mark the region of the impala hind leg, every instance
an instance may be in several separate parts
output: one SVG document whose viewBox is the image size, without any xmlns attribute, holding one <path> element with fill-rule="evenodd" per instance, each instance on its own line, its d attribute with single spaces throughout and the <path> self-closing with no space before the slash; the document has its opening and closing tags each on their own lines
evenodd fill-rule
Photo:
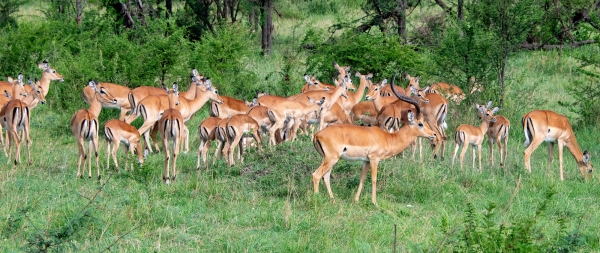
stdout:
<svg viewBox="0 0 600 253">
<path fill-rule="evenodd" d="M 170 162 L 170 155 L 167 138 L 163 137 L 162 143 L 163 143 L 164 154 L 165 158 L 165 167 L 163 177 L 163 182 L 164 180 L 166 184 L 169 184 L 170 182 L 170 177 L 169 172 L 170 172 L 169 168 Z"/>
<path fill-rule="evenodd" d="M 82 164 L 82 162 L 84 167 L 83 170 L 83 174 L 85 171 L 86 159 L 85 148 L 83 139 L 79 139 L 78 137 L 77 142 L 79 151 L 78 164 L 76 176 L 76 178 L 83 178 L 81 168 Z"/>
<path fill-rule="evenodd" d="M 332 168 L 337 162 L 339 158 L 324 158 L 323 162 L 322 163 L 318 169 L 312 174 L 313 181 L 314 193 L 318 193 L 319 191 L 319 187 L 320 179 L 324 177 L 326 174 L 330 173 Z M 324 179 L 326 187 L 327 187 L 330 198 L 333 199 L 333 194 L 331 190 L 330 182 L 329 181 L 329 177 L 325 178 L 327 179 Z"/>
<path fill-rule="evenodd" d="M 28 164 L 31 165 L 32 165 L 31 155 L 30 153 L 31 139 L 29 133 L 29 127 L 28 127 L 23 130 L 24 137 L 25 141 L 26 139 L 27 156 Z"/>
<path fill-rule="evenodd" d="M 530 160 L 531 155 L 543 141 L 543 138 L 535 138 L 535 136 L 527 148 L 525 149 L 524 154 L 524 158 L 525 168 L 529 171 L 527 172 L 531 173 L 531 169 Z"/>
<path fill-rule="evenodd" d="M 98 144 L 98 137 L 96 134 L 92 139 L 91 143 L 94 151 L 95 160 L 97 171 L 97 178 L 99 182 L 101 178 L 100 171 L 99 163 Z M 90 151 L 91 153 L 91 150 Z"/>
<path fill-rule="evenodd" d="M 171 180 L 174 182 L 176 180 L 177 174 L 176 166 L 177 162 L 177 158 L 179 153 L 179 149 L 181 144 L 178 137 L 176 137 L 173 144 L 174 145 L 173 156 L 173 160 L 172 169 Z"/>
</svg>

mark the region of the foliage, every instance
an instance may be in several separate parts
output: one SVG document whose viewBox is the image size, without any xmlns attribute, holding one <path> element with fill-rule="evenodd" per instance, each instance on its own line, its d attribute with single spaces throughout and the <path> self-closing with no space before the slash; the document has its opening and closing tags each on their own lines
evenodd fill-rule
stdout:
<svg viewBox="0 0 600 253">
<path fill-rule="evenodd" d="M 258 86 L 258 79 L 255 73 L 245 69 L 246 62 L 251 54 L 258 53 L 257 48 L 252 46 L 251 41 L 247 37 L 252 35 L 241 25 L 232 25 L 230 26 L 221 26 L 216 28 L 215 34 L 208 33 L 203 36 L 200 43 L 195 43 L 190 58 L 190 67 L 195 67 L 205 76 L 209 77 L 219 90 L 220 94 L 251 100 Z"/>
<path fill-rule="evenodd" d="M 0 0 L 0 28 L 5 28 L 3 27 L 10 26 L 15 27 L 17 24 L 15 15 L 18 11 L 20 6 L 25 3 L 25 0 Z"/>
<path fill-rule="evenodd" d="M 586 77 L 584 81 L 576 80 L 564 86 L 568 93 L 575 98 L 573 102 L 561 102 L 560 105 L 564 106 L 570 111 L 575 113 L 580 116 L 577 121 L 571 124 L 582 126 L 597 126 L 600 122 L 600 88 L 598 84 L 600 80 L 600 74 L 599 70 L 600 64 L 600 58 L 598 53 L 599 47 L 597 43 L 585 48 L 586 53 L 580 54 L 576 56 L 579 62 L 578 71 Z M 595 38 L 599 39 L 600 37 Z"/>
<path fill-rule="evenodd" d="M 425 71 L 422 55 L 409 45 L 401 45 L 398 41 L 397 37 L 384 35 L 376 32 L 372 34 L 364 33 L 355 33 L 350 31 L 345 33 L 338 38 L 332 38 L 327 43 L 321 44 L 312 44 L 314 47 L 307 58 L 307 73 L 318 76 L 324 82 L 328 82 L 335 76 L 334 69 L 331 67 L 333 60 L 343 66 L 351 66 L 353 70 L 363 73 L 374 73 L 374 79 L 379 80 L 386 78 L 390 78 L 397 73 L 412 73 L 419 74 Z M 308 32 L 304 40 L 306 42 L 317 41 L 318 32 Z"/>
<path fill-rule="evenodd" d="M 537 223 L 545 216 L 549 205 L 551 205 L 557 192 L 551 188 L 546 192 L 541 204 L 536 208 L 534 216 L 518 220 L 513 220 L 501 222 L 495 221 L 503 215 L 508 206 L 500 213 L 495 204 L 489 203 L 481 216 L 472 202 L 467 202 L 466 207 L 464 221 L 462 227 L 456 230 L 450 232 L 446 221 L 442 220 L 442 225 L 443 232 L 449 234 L 450 238 L 446 238 L 450 243 L 446 246 L 455 252 L 570 252 L 575 250 L 582 245 L 581 236 L 578 230 L 567 232 L 567 227 L 569 220 L 565 217 L 561 217 L 558 221 L 560 230 L 556 233 L 549 234 L 543 233 L 540 229 L 536 228 Z"/>
</svg>

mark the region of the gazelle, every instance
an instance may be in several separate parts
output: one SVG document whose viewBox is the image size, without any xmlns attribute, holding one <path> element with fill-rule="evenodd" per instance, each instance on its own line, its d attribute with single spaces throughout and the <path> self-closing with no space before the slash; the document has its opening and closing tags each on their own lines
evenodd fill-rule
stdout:
<svg viewBox="0 0 600 253">
<path fill-rule="evenodd" d="M 411 111 L 408 115 L 409 124 L 405 125 L 398 131 L 394 133 L 389 133 L 379 128 L 350 125 L 334 125 L 324 129 L 316 134 L 313 141 L 316 150 L 323 158 L 323 162 L 319 167 L 312 175 L 314 190 L 317 194 L 319 190 L 319 182 L 323 177 L 330 198 L 334 198 L 330 184 L 330 178 L 332 167 L 337 163 L 339 159 L 350 160 L 358 160 L 363 161 L 362 171 L 359 186 L 355 198 L 355 202 L 359 199 L 368 170 L 370 169 L 371 173 L 372 187 L 372 203 L 376 205 L 376 193 L 377 171 L 378 163 L 382 160 L 396 155 L 408 147 L 418 136 L 426 137 L 433 139 L 435 134 L 422 119 L 418 102 L 411 98 L 404 95 L 399 94 L 392 88 L 393 92 L 398 98 L 415 105 L 416 111 L 416 116 Z"/>
<path fill-rule="evenodd" d="M 169 102 L 169 108 L 164 111 L 158 123 L 158 127 L 161 135 L 163 147 L 165 155 L 165 168 L 163 178 L 166 184 L 170 184 L 170 180 L 175 181 L 177 174 L 176 170 L 177 156 L 179 152 L 179 147 L 184 125 L 183 117 L 179 110 L 175 109 L 179 102 L 178 84 L 174 83 L 172 89 L 165 89 L 167 93 Z M 173 145 L 169 148 L 169 141 L 172 141 Z M 171 170 L 170 167 L 171 162 L 172 163 Z"/>
<path fill-rule="evenodd" d="M 243 139 L 247 137 L 253 137 L 257 144 L 258 149 L 260 152 L 262 144 L 260 136 L 258 132 L 260 127 L 256 121 L 251 117 L 247 115 L 242 114 L 238 114 L 231 117 L 226 125 L 226 132 L 228 139 L 228 163 L 230 166 L 235 164 L 234 155 L 235 147 L 238 146 L 238 160 L 243 164 Z"/>
<path fill-rule="evenodd" d="M 530 156 L 540 144 L 545 140 L 548 144 L 548 160 L 547 167 L 549 171 L 553 158 L 553 144 L 557 142 L 558 146 L 560 177 L 561 181 L 564 181 L 563 168 L 563 148 L 566 147 L 576 160 L 579 170 L 584 179 L 591 175 L 593 171 L 593 166 L 590 159 L 590 155 L 587 150 L 582 152 L 578 144 L 571 125 L 566 117 L 555 112 L 547 110 L 534 110 L 524 115 L 521 121 L 526 139 L 525 143 L 524 159 L 526 168 L 531 174 Z"/>
<path fill-rule="evenodd" d="M 478 111 L 478 114 L 482 121 L 481 125 L 478 127 L 465 124 L 461 124 L 457 129 L 455 135 L 455 142 L 456 144 L 452 161 L 453 165 L 460 146 L 462 145 L 463 148 L 459 157 L 461 169 L 462 169 L 464 156 L 469 145 L 471 145 L 473 149 L 472 167 L 475 168 L 475 152 L 477 149 L 478 155 L 477 153 L 479 164 L 479 172 L 482 173 L 481 160 L 481 154 L 482 144 L 491 122 L 496 122 L 496 117 L 493 115 L 500 109 L 496 107 L 491 110 L 484 106 L 475 103 L 475 107 Z M 492 102 L 491 101 L 487 104 L 490 106 Z"/>
<path fill-rule="evenodd" d="M 136 128 L 123 121 L 115 119 L 112 119 L 104 124 L 104 134 L 107 145 L 107 159 L 106 168 L 109 169 L 111 154 L 116 168 L 119 168 L 116 154 L 121 142 L 124 144 L 126 148 L 125 152 L 128 158 L 129 153 L 134 154 L 134 151 L 137 155 L 139 164 L 142 165 L 147 154 L 147 150 L 142 151 L 142 146 L 140 140 L 140 135 Z M 131 163 L 131 168 L 133 171 L 133 163 Z M 126 163 L 124 167 L 126 171 L 127 169 Z M 113 148 L 111 153 L 111 143 Z"/>
<path fill-rule="evenodd" d="M 102 86 L 92 79 L 88 83 L 94 90 L 96 95 L 89 101 L 90 107 L 91 108 L 78 110 L 73 116 L 70 122 L 71 130 L 77 141 L 79 152 L 78 167 L 76 177 L 78 178 L 82 177 L 81 168 L 82 161 L 85 173 L 86 160 L 92 151 L 92 147 L 94 148 L 94 152 L 98 174 L 98 180 L 100 180 L 100 170 L 98 162 L 98 131 L 99 127 L 98 120 L 98 116 L 102 108 L 102 103 L 104 102 L 112 101 L 116 104 L 117 100 Z M 85 142 L 89 142 L 88 153 L 85 152 Z M 90 159 L 88 177 L 91 178 L 91 161 Z"/>
<path fill-rule="evenodd" d="M 510 127 L 510 121 L 505 117 L 500 115 L 496 115 L 496 121 L 490 123 L 489 128 L 487 134 L 490 150 L 490 160 L 492 165 L 494 165 L 493 152 L 493 144 L 497 143 L 499 150 L 500 162 L 500 166 L 504 166 L 506 164 L 506 160 Z M 492 104 L 489 104 L 485 107 L 489 108 Z"/>
<path fill-rule="evenodd" d="M 45 60 L 41 63 L 36 63 L 39 69 L 43 70 L 42 76 L 40 80 L 40 85 L 43 89 L 45 97 L 49 93 L 50 83 L 52 80 L 56 80 L 60 82 L 64 81 L 63 76 L 57 73 L 55 69 L 51 68 L 48 62 Z M 11 82 L 0 82 L 0 92 L 5 90 L 11 92 L 12 90 L 11 86 L 12 86 Z M 26 92 L 30 92 L 30 90 L 26 88 Z M 12 94 L 14 98 L 19 98 L 13 94 Z"/>
</svg>

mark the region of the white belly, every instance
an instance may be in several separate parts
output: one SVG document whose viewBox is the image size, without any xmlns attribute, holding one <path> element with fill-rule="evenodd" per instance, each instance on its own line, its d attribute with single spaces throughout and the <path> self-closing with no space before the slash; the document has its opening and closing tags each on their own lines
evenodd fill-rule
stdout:
<svg viewBox="0 0 600 253">
<path fill-rule="evenodd" d="M 351 161 L 369 161 L 371 160 L 367 157 L 352 157 L 348 156 L 344 153 L 343 152 L 340 158 L 344 160 Z"/>
</svg>

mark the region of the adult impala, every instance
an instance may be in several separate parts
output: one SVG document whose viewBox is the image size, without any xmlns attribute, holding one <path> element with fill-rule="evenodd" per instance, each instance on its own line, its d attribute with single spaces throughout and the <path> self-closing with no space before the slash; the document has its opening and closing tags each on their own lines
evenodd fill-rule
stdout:
<svg viewBox="0 0 600 253">
<path fill-rule="evenodd" d="M 83 163 L 85 173 L 86 160 L 92 153 L 92 147 L 94 153 L 98 175 L 98 180 L 100 180 L 100 170 L 98 162 L 98 131 L 99 127 L 98 120 L 99 113 L 101 112 L 103 102 L 113 101 L 113 103 L 117 103 L 116 99 L 102 86 L 92 79 L 88 83 L 94 90 L 96 95 L 89 101 L 90 107 L 91 108 L 78 110 L 73 116 L 70 122 L 71 130 L 77 141 L 79 152 L 78 167 L 76 177 L 78 178 L 82 177 L 81 168 L 82 161 Z M 90 142 L 87 155 L 85 151 L 85 142 Z M 88 177 L 91 178 L 91 159 L 89 163 Z"/>
<path fill-rule="evenodd" d="M 28 155 L 28 163 L 32 165 L 30 154 L 30 144 L 31 142 L 29 133 L 30 129 L 30 110 L 27 104 L 20 99 L 12 99 L 5 105 L 4 105 L 0 111 L 0 123 L 7 131 L 9 146 L 7 163 L 10 163 L 11 158 L 13 143 L 15 147 L 15 156 L 14 165 L 16 166 L 20 161 L 20 150 L 21 138 L 19 138 L 19 133 L 23 130 L 23 136 L 26 140 L 26 143 Z M 20 73 L 17 81 L 13 81 L 13 86 L 12 88 L 13 94 L 20 94 L 24 96 L 26 95 L 23 81 L 23 77 Z M 6 94 L 8 98 L 10 94 Z"/>
<path fill-rule="evenodd" d="M 101 104 L 105 108 L 111 108 L 120 109 L 120 113 L 119 120 L 124 121 L 127 113 L 132 110 L 131 104 L 128 97 L 131 91 L 131 89 L 125 86 L 117 84 L 111 83 L 106 83 L 102 82 L 98 84 L 102 86 L 117 100 L 116 104 L 111 101 L 106 102 Z M 92 87 L 88 85 L 89 86 L 84 87 L 82 92 L 82 96 L 85 102 L 89 104 L 89 101 L 94 97 L 96 93 Z"/>
<path fill-rule="evenodd" d="M 44 71 L 40 80 L 40 84 L 44 92 L 44 97 L 49 93 L 50 83 L 52 80 L 56 80 L 60 82 L 64 81 L 63 77 L 54 69 L 50 67 L 50 64 L 45 60 L 41 63 L 37 63 L 38 68 Z M 3 90 L 11 91 L 12 84 L 9 82 L 0 82 L 0 91 L 5 91 Z M 30 92 L 30 90 L 26 88 L 26 92 Z M 14 94 L 12 94 L 15 98 Z"/>
<path fill-rule="evenodd" d="M 175 108 L 179 101 L 178 85 L 175 82 L 172 89 L 165 89 L 168 95 L 169 104 L 169 108 L 164 111 L 158 123 L 158 127 L 161 135 L 165 158 L 165 167 L 163 179 L 167 185 L 171 181 L 175 181 L 177 175 L 176 170 L 177 156 L 179 152 L 179 147 L 184 125 L 183 117 L 180 111 Z M 173 144 L 170 146 L 168 145 L 171 140 Z M 172 164 L 170 169 L 171 162 Z"/>
<path fill-rule="evenodd" d="M 226 132 L 228 140 L 228 163 L 230 166 L 235 164 L 234 155 L 235 147 L 238 146 L 238 160 L 243 164 L 243 139 L 247 137 L 252 137 L 256 141 L 259 152 L 261 149 L 261 139 L 258 131 L 260 127 L 256 120 L 251 117 L 247 115 L 242 114 L 238 114 L 230 118 L 226 125 Z"/>
<path fill-rule="evenodd" d="M 547 167 L 549 171 L 553 158 L 553 144 L 557 142 L 558 146 L 560 176 L 561 181 L 564 181 L 563 168 L 563 148 L 566 147 L 576 160 L 580 172 L 584 179 L 591 175 L 593 171 L 593 166 L 590 160 L 590 155 L 587 150 L 582 152 L 578 144 L 571 125 L 565 116 L 549 110 L 535 110 L 524 115 L 521 121 L 526 140 L 524 144 L 526 148 L 524 152 L 525 167 L 531 174 L 530 156 L 542 142 L 546 141 L 548 144 L 548 160 Z"/>
<path fill-rule="evenodd" d="M 475 103 L 475 107 L 478 111 L 478 115 L 482 122 L 480 126 L 478 127 L 466 124 L 461 124 L 457 129 L 455 135 L 455 142 L 456 144 L 452 161 L 453 165 L 460 146 L 463 148 L 460 154 L 460 165 L 462 170 L 464 156 L 469 145 L 471 145 L 473 149 L 473 168 L 475 168 L 475 152 L 477 149 L 478 155 L 479 167 L 479 171 L 482 172 L 481 161 L 481 154 L 482 144 L 491 122 L 496 122 L 496 117 L 493 115 L 499 110 L 498 106 L 490 110 L 486 107 Z M 491 101 L 488 104 L 489 107 L 491 105 Z"/>
<path fill-rule="evenodd" d="M 363 161 L 362 171 L 359 186 L 355 197 L 355 201 L 359 200 L 360 194 L 368 171 L 370 168 L 372 183 L 372 203 L 376 205 L 376 191 L 377 171 L 378 163 L 382 160 L 396 155 L 405 149 L 419 136 L 433 139 L 435 134 L 422 119 L 418 102 L 412 98 L 399 94 L 392 88 L 395 95 L 402 100 L 415 105 L 416 111 L 416 116 L 411 111 L 408 115 L 409 124 L 402 127 L 398 132 L 390 133 L 375 127 L 365 127 L 353 125 L 337 125 L 331 126 L 317 133 L 313 139 L 313 143 L 318 153 L 323 157 L 323 161 L 319 168 L 312 175 L 314 190 L 317 194 L 319 190 L 319 182 L 323 177 L 330 198 L 334 199 L 330 184 L 330 178 L 332 167 L 337 163 L 339 159 L 350 160 L 358 160 Z"/>
<path fill-rule="evenodd" d="M 284 132 L 284 128 L 286 125 L 286 119 L 287 121 L 287 128 L 290 129 L 293 121 L 298 121 L 308 114 L 317 111 L 317 113 L 320 111 L 322 106 L 325 102 L 325 97 L 322 97 L 318 102 L 310 98 L 307 98 L 311 104 L 309 105 L 296 101 L 290 101 L 288 100 L 275 102 L 269 109 L 268 114 L 270 119 L 273 124 L 269 130 L 270 140 L 270 145 L 276 145 L 275 134 L 277 130 Z"/>
<path fill-rule="evenodd" d="M 440 95 L 435 93 L 428 93 L 429 87 L 422 89 L 418 89 L 413 86 L 412 88 L 413 92 L 418 98 L 425 119 L 427 123 L 436 133 L 436 137 L 433 142 L 434 148 L 434 159 L 436 158 L 440 149 L 441 149 L 441 158 L 444 159 L 446 141 L 447 139 L 444 129 L 446 126 L 446 118 L 448 111 L 448 101 Z"/>
</svg>

